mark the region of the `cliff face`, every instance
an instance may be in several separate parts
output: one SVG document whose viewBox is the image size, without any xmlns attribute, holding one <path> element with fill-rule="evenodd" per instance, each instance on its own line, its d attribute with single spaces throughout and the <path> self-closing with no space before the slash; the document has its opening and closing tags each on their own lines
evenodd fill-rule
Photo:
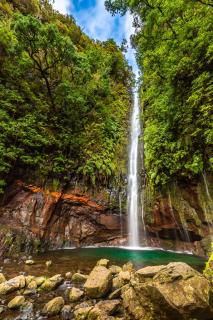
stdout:
<svg viewBox="0 0 213 320">
<path fill-rule="evenodd" d="M 120 214 L 118 211 L 110 209 L 105 199 L 103 194 L 99 193 L 99 198 L 93 199 L 90 194 L 78 194 L 79 190 L 72 190 L 67 193 L 57 192 L 53 192 L 29 185 L 25 185 L 22 181 L 18 181 L 11 186 L 6 193 L 0 211 L 1 239 L 1 245 L 2 253 L 8 250 L 7 245 L 17 247 L 17 234 L 20 245 L 19 249 L 35 249 L 35 242 L 38 250 L 42 248 L 57 248 L 65 246 L 111 245 L 122 244 L 125 240 L 125 216 Z M 26 237 L 31 240 L 26 242 Z M 120 233 L 123 229 L 123 235 Z"/>
<path fill-rule="evenodd" d="M 38 251 L 52 248 L 88 246 L 123 245 L 127 245 L 127 220 L 125 204 L 126 200 L 125 192 L 122 199 L 116 192 L 110 196 L 109 190 L 87 191 L 80 187 L 71 187 L 63 192 L 54 192 L 27 184 L 20 181 L 15 181 L 6 192 L 0 208 L 0 254 L 13 253 L 24 251 Z M 161 247 L 172 250 L 188 250 L 200 255 L 205 255 L 210 248 L 213 232 L 212 218 L 213 206 L 213 192 L 212 187 L 213 177 L 205 177 L 202 181 L 185 185 L 174 185 L 169 192 L 153 194 L 147 186 L 145 194 L 145 221 L 147 233 L 147 245 L 155 247 Z"/>
<path fill-rule="evenodd" d="M 204 176 L 200 181 L 188 184 L 173 185 L 170 190 L 162 194 L 158 193 L 154 197 L 147 189 L 146 194 L 146 201 L 145 205 L 146 209 L 146 224 L 149 238 L 152 245 L 162 246 L 168 249 L 182 249 L 189 250 L 201 255 L 209 250 L 213 233 L 213 176 Z"/>
</svg>

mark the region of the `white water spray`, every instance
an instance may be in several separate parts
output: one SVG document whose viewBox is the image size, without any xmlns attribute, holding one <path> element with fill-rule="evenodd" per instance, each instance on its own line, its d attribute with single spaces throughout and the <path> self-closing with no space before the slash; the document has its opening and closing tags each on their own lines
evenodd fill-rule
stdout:
<svg viewBox="0 0 213 320">
<path fill-rule="evenodd" d="M 129 155 L 129 162 L 128 185 L 128 206 L 129 228 L 129 245 L 133 247 L 137 247 L 140 245 L 139 232 L 139 200 L 138 193 L 139 195 L 138 184 L 138 166 L 139 144 L 139 137 L 141 133 L 140 119 L 139 118 L 140 112 L 139 99 L 137 91 L 134 95 L 134 102 L 132 115 L 131 122 L 131 137 Z"/>
</svg>

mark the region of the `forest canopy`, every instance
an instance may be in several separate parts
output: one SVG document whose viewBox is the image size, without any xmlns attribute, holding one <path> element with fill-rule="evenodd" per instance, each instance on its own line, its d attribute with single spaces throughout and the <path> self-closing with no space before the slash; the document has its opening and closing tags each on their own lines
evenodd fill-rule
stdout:
<svg viewBox="0 0 213 320">
<path fill-rule="evenodd" d="M 121 146 L 125 146 L 127 133 L 127 116 L 131 101 L 132 72 L 127 63 L 121 50 L 112 39 L 104 42 L 95 41 L 86 36 L 76 24 L 72 16 L 65 16 L 53 10 L 51 4 L 45 0 L 14 0 L 10 1 L 2 0 L 0 4 L 0 178 L 0 187 L 3 188 L 7 181 L 24 173 L 42 178 L 43 180 L 54 179 L 66 182 L 74 175 L 90 184 L 108 184 L 111 178 L 122 173 L 121 159 L 123 151 Z"/>
<path fill-rule="evenodd" d="M 161 187 L 172 181 L 194 179 L 206 171 L 213 172 L 213 111 L 213 77 L 212 73 L 213 65 L 213 5 L 211 0 L 177 0 L 173 1 L 167 0 L 110 0 L 105 2 L 106 8 L 114 14 L 118 13 L 125 14 L 129 9 L 134 16 L 135 34 L 132 38 L 132 42 L 137 52 L 137 60 L 142 76 L 142 81 L 140 94 L 143 112 L 145 153 L 145 165 L 149 180 L 155 186 Z"/>
</svg>

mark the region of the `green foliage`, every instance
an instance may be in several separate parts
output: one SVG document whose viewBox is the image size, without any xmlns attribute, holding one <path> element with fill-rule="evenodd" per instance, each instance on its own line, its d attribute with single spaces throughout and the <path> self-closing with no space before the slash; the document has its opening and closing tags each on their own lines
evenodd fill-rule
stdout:
<svg viewBox="0 0 213 320">
<path fill-rule="evenodd" d="M 203 170 L 212 172 L 213 121 L 212 104 L 213 100 L 212 59 L 213 22 L 212 18 L 213 12 L 213 6 L 210 1 L 182 0 L 171 1 L 167 0 L 110 0 L 105 2 L 108 9 L 115 13 L 119 11 L 124 14 L 129 8 L 135 16 L 136 33 L 133 37 L 133 43 L 137 52 L 137 60 L 142 72 L 143 78 L 141 89 L 141 100 L 143 108 L 145 151 L 145 165 L 152 185 L 161 187 L 173 180 L 195 178 L 201 174 Z"/>
<path fill-rule="evenodd" d="M 210 255 L 205 267 L 204 271 L 203 272 L 204 274 L 211 282 L 213 285 L 213 250 L 211 254 L 212 255 Z M 212 251 L 213 249 L 213 243 L 212 245 Z"/>
<path fill-rule="evenodd" d="M 119 174 L 121 168 L 117 165 L 120 155 L 120 145 L 124 143 L 126 136 L 126 117 L 131 98 L 130 90 L 132 79 L 132 74 L 121 51 L 112 40 L 104 42 L 94 42 L 85 35 L 75 23 L 72 17 L 66 17 L 54 11 L 48 1 L 3 1 L 0 6 L 0 158 L 0 191 L 4 186 L 7 180 L 24 172 L 35 172 L 42 176 L 43 180 L 48 177 L 56 181 L 67 181 L 74 175 L 84 179 L 87 183 L 100 184 L 108 184 L 112 177 Z"/>
</svg>

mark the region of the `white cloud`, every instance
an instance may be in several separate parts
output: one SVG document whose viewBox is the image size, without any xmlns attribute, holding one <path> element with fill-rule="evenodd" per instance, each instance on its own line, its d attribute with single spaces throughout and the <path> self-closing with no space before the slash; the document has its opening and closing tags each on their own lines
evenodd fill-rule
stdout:
<svg viewBox="0 0 213 320">
<path fill-rule="evenodd" d="M 53 4 L 53 7 L 58 11 L 61 13 L 65 14 L 69 13 L 70 9 L 72 9 L 72 2 L 69 0 L 52 0 Z"/>
<path fill-rule="evenodd" d="M 76 13 L 78 14 L 76 15 L 74 14 L 78 23 L 83 27 L 84 31 L 92 37 L 92 38 L 102 40 L 106 40 L 111 37 L 113 37 L 114 31 L 115 33 L 114 26 L 114 19 L 109 12 L 106 11 L 104 4 L 104 0 L 96 0 L 94 6 L 90 9 L 82 9 Z"/>
<path fill-rule="evenodd" d="M 120 44 L 123 38 L 127 39 L 129 48 L 126 56 L 129 62 L 133 66 L 133 70 L 137 75 L 138 71 L 137 65 L 135 59 L 135 53 L 131 46 L 130 37 L 134 32 L 133 22 L 133 18 L 129 12 L 123 17 L 113 16 L 108 12 L 106 10 L 104 4 L 105 0 L 95 0 L 93 7 L 88 9 L 84 9 L 82 5 L 82 9 L 76 11 L 73 4 L 75 0 L 55 0 L 53 4 L 54 8 L 60 12 L 65 14 L 70 13 L 74 17 L 85 33 L 86 33 L 91 37 L 99 40 L 104 41 L 110 38 L 114 38 L 116 42 Z M 86 0 L 77 0 L 83 4 Z"/>
</svg>

